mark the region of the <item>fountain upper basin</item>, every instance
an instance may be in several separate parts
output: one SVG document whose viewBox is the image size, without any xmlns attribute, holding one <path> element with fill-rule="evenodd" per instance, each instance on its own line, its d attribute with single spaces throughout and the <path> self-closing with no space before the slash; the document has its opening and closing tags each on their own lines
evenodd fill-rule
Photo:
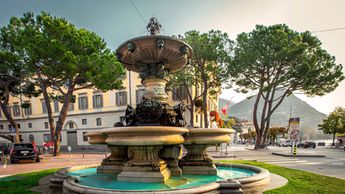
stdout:
<svg viewBox="0 0 345 194">
<path fill-rule="evenodd" d="M 119 46 L 116 53 L 119 60 L 125 65 L 126 69 L 136 72 L 142 72 L 143 70 L 142 64 L 158 64 L 163 63 L 165 69 L 167 69 L 170 71 L 174 71 L 182 68 L 186 64 L 188 59 L 192 56 L 192 48 L 187 44 L 180 40 L 167 36 L 156 35 L 152 36 L 143 36 L 131 39 Z"/>
</svg>

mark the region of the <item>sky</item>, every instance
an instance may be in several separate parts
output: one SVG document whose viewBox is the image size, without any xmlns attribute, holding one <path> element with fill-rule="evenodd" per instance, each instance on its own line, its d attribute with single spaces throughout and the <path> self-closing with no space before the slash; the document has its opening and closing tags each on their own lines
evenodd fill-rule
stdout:
<svg viewBox="0 0 345 194">
<path fill-rule="evenodd" d="M 237 35 L 242 32 L 249 32 L 253 30 L 256 24 L 269 25 L 284 23 L 296 31 L 317 31 L 345 27 L 345 0 L 339 0 L 250 0 L 152 0 L 105 0 L 99 1 L 81 0 L 0 0 L 0 26 L 6 25 L 12 16 L 20 17 L 23 13 L 28 12 L 40 13 L 42 11 L 48 12 L 52 15 L 65 18 L 78 27 L 93 31 L 106 40 L 109 48 L 114 50 L 123 42 L 131 38 L 147 34 L 146 27 L 149 17 L 156 16 L 163 26 L 162 35 L 171 35 L 182 34 L 187 31 L 194 30 L 205 32 L 215 29 L 228 33 L 231 39 L 235 40 Z M 326 114 L 330 112 L 337 106 L 345 107 L 345 99 L 345 82 L 344 80 L 336 90 L 322 97 L 308 97 L 302 94 L 296 95 L 318 110 Z M 326 31 L 312 33 L 321 40 L 324 49 L 336 57 L 336 63 L 345 64 L 345 30 Z M 221 97 L 238 102 L 253 94 L 239 94 L 231 90 L 223 90 Z"/>
</svg>

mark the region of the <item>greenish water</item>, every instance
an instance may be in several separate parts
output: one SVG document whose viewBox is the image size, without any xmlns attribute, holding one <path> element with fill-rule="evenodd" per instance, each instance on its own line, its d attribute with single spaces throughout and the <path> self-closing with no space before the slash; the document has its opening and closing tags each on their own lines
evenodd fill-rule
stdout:
<svg viewBox="0 0 345 194">
<path fill-rule="evenodd" d="M 75 177 L 79 180 L 78 184 L 90 187 L 107 189 L 124 190 L 165 190 L 176 189 L 189 188 L 199 186 L 221 180 L 232 178 L 238 178 L 252 176 L 256 174 L 255 172 L 246 169 L 225 167 L 217 167 L 218 170 L 217 175 L 194 175 L 172 176 L 169 180 L 164 183 L 152 183 L 130 182 L 122 182 L 116 180 L 116 175 L 104 173 L 104 174 L 96 172 L 96 168 L 90 168 L 69 172 L 69 175 Z"/>
</svg>

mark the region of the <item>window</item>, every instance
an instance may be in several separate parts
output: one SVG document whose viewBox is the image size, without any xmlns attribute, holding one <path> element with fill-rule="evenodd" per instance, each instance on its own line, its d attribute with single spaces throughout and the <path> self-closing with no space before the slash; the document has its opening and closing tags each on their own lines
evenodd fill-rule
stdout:
<svg viewBox="0 0 345 194">
<path fill-rule="evenodd" d="M 42 113 L 47 113 L 47 108 L 44 100 L 41 100 L 42 108 Z"/>
<path fill-rule="evenodd" d="M 124 122 L 126 119 L 126 117 L 124 116 L 120 116 L 120 122 Z"/>
<path fill-rule="evenodd" d="M 119 106 L 123 106 L 127 105 L 127 92 L 125 91 L 121 91 L 123 92 L 117 92 L 116 95 L 116 105 Z"/>
<path fill-rule="evenodd" d="M 142 100 L 142 98 L 145 92 L 145 89 L 140 89 L 136 90 L 136 103 L 140 103 Z"/>
<path fill-rule="evenodd" d="M 69 123 L 69 128 L 72 129 L 74 128 L 74 123 L 72 122 Z"/>
<path fill-rule="evenodd" d="M 12 109 L 13 107 L 13 115 L 16 116 L 20 116 L 20 107 L 18 103 L 14 103 Z"/>
<path fill-rule="evenodd" d="M 28 128 L 32 128 L 32 123 L 28 123 Z"/>
<path fill-rule="evenodd" d="M 103 106 L 103 97 L 101 93 L 94 93 L 93 98 L 93 108 L 102 108 Z"/>
<path fill-rule="evenodd" d="M 97 118 L 96 120 L 96 124 L 97 126 L 101 126 L 102 124 L 101 118 Z"/>
<path fill-rule="evenodd" d="M 20 129 L 21 125 L 20 127 L 20 124 L 17 124 L 17 128 Z"/>
<path fill-rule="evenodd" d="M 82 125 L 87 125 L 87 119 L 82 119 Z"/>
<path fill-rule="evenodd" d="M 43 138 L 44 142 L 50 142 L 51 136 L 50 134 L 43 134 Z"/>
<path fill-rule="evenodd" d="M 88 136 L 86 136 L 86 133 L 88 132 L 83 132 L 83 141 L 86 142 L 88 141 Z"/>
<path fill-rule="evenodd" d="M 186 87 L 176 87 L 178 88 L 174 88 L 172 92 L 172 99 L 175 101 L 180 101 L 181 99 L 184 100 L 182 99 L 187 99 L 188 95 L 188 90 L 187 92 L 188 88 Z"/>
<path fill-rule="evenodd" d="M 69 111 L 73 111 L 74 109 L 74 104 L 75 103 L 71 102 L 69 104 Z"/>
<path fill-rule="evenodd" d="M 48 122 L 44 122 L 45 129 L 48 129 L 49 127 Z"/>
<path fill-rule="evenodd" d="M 29 137 L 29 142 L 34 142 L 35 141 L 34 138 L 33 134 L 30 134 Z"/>
<path fill-rule="evenodd" d="M 31 115 L 32 113 L 32 107 L 29 101 L 25 101 L 24 103 L 30 105 L 26 108 L 24 108 L 24 114 L 27 115 Z"/>
<path fill-rule="evenodd" d="M 79 110 L 84 110 L 88 109 L 88 96 L 87 98 L 86 94 L 80 94 L 78 98 L 78 104 Z"/>
<path fill-rule="evenodd" d="M 59 102 L 56 100 L 54 100 L 54 112 L 59 112 Z"/>
<path fill-rule="evenodd" d="M 0 125 L 0 129 L 2 130 L 3 129 L 3 125 Z"/>
</svg>

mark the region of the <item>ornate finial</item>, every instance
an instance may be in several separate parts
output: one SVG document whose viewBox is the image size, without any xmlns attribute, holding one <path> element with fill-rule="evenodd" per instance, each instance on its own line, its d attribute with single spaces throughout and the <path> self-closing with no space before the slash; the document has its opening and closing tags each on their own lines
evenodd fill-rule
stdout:
<svg viewBox="0 0 345 194">
<path fill-rule="evenodd" d="M 160 23 L 158 21 L 156 17 L 152 17 L 149 22 L 146 28 L 147 28 L 147 29 L 150 33 L 150 35 L 158 35 L 160 32 L 160 28 L 162 27 Z"/>
</svg>

